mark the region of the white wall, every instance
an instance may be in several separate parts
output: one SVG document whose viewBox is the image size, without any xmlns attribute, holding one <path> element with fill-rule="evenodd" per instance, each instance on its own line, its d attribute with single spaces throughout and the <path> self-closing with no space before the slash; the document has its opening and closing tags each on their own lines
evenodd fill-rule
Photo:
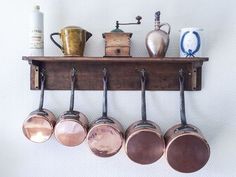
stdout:
<svg viewBox="0 0 236 177">
<path fill-rule="evenodd" d="M 236 134 L 236 86 L 235 82 L 236 70 L 235 66 L 236 32 L 236 13 L 235 8 L 236 4 L 234 0 L 149 0 L 130 1 L 124 0 L 102 0 L 98 1 L 90 0 L 40 0 L 36 1 L 22 0 L 1 0 L 0 13 L 0 48 L 1 52 L 0 79 L 1 83 L 0 94 L 0 108 L 1 112 L 0 121 L 0 177 L 74 177 L 78 176 L 85 177 L 153 177 L 157 176 L 166 177 L 172 176 L 211 177 L 232 177 L 236 176 L 235 150 L 236 146 L 235 138 Z M 211 156 L 207 165 L 199 171 L 190 175 L 176 172 L 169 167 L 164 156 L 157 162 L 151 165 L 143 166 L 135 164 L 129 160 L 123 150 L 113 157 L 105 159 L 94 156 L 88 148 L 86 142 L 75 148 L 67 148 L 58 144 L 54 138 L 43 144 L 35 144 L 30 142 L 23 136 L 21 128 L 23 121 L 29 113 L 38 106 L 39 91 L 29 91 L 29 65 L 21 60 L 21 56 L 27 55 L 28 35 L 28 16 L 34 3 L 38 3 L 45 15 L 45 55 L 61 55 L 60 51 L 52 43 L 49 38 L 49 34 L 67 25 L 78 25 L 93 33 L 93 37 L 87 42 L 86 56 L 104 56 L 104 43 L 101 34 L 112 30 L 117 19 L 121 21 L 132 21 L 137 14 L 143 16 L 142 25 L 138 26 L 123 27 L 124 30 L 133 32 L 132 43 L 132 56 L 147 56 L 144 41 L 145 36 L 153 27 L 153 15 L 156 10 L 162 10 L 161 21 L 170 23 L 172 27 L 170 46 L 168 52 L 168 56 L 178 56 L 178 30 L 183 27 L 194 26 L 203 27 L 205 36 L 205 46 L 204 55 L 210 57 L 210 61 L 204 64 L 203 71 L 203 90 L 199 92 L 186 92 L 186 102 L 187 116 L 190 122 L 200 128 L 211 146 Z M 147 92 L 147 104 L 148 118 L 159 123 L 163 132 L 179 121 L 179 92 L 165 92 Z M 140 118 L 140 92 L 111 92 L 109 96 L 109 114 L 118 119 L 126 127 Z M 89 91 L 76 92 L 76 108 L 93 120 L 101 115 L 101 92 Z M 46 95 L 45 106 L 53 111 L 57 116 L 68 108 L 69 98 L 69 92 L 47 91 Z"/>
</svg>

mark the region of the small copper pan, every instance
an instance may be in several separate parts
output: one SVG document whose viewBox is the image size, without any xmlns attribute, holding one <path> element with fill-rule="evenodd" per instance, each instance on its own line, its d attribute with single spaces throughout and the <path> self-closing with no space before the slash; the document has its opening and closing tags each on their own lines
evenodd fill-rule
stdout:
<svg viewBox="0 0 236 177">
<path fill-rule="evenodd" d="M 74 88 L 76 76 L 76 71 L 73 67 L 71 78 L 71 91 L 70 106 L 69 111 L 66 112 L 62 114 L 56 124 L 54 133 L 57 141 L 63 145 L 71 147 L 76 146 L 82 143 L 85 139 L 87 135 L 88 125 L 88 120 L 86 116 L 82 113 L 77 111 L 74 111 Z"/>
<path fill-rule="evenodd" d="M 22 129 L 24 134 L 30 141 L 38 143 L 42 143 L 46 141 L 50 138 L 53 133 L 54 127 L 56 123 L 56 119 L 53 113 L 50 111 L 46 109 L 43 109 L 44 96 L 45 76 L 45 74 L 43 70 L 40 74 L 41 84 L 41 92 L 39 108 L 36 110 L 30 113 L 27 119 L 24 121 Z"/>
<path fill-rule="evenodd" d="M 164 142 L 160 127 L 155 123 L 146 119 L 146 111 L 145 90 L 146 79 L 145 76 L 145 72 L 143 69 L 141 72 L 141 76 L 142 106 L 141 105 L 142 111 L 142 120 L 136 122 L 129 126 L 125 133 L 126 139 L 125 146 L 125 150 L 129 158 L 133 161 L 140 164 L 149 164 L 153 163 L 159 159 L 160 159 L 164 152 L 165 145 Z"/>
<path fill-rule="evenodd" d="M 94 154 L 101 157 L 109 157 L 116 154 L 121 148 L 123 144 L 123 129 L 121 125 L 118 121 L 113 118 L 107 116 L 107 86 L 108 78 L 106 69 L 104 69 L 103 86 L 104 90 L 103 97 L 103 112 L 102 117 L 99 118 L 93 122 L 92 121 L 88 135 L 88 143 L 89 147 Z"/>
<path fill-rule="evenodd" d="M 186 118 L 185 112 L 184 91 L 184 74 L 182 68 L 179 74 L 180 90 L 181 108 L 180 106 L 181 124 L 176 125 L 171 128 L 167 131 L 165 135 L 166 147 L 166 152 L 167 160 L 170 166 L 179 172 L 188 173 L 194 172 L 202 168 L 207 162 L 210 156 L 210 148 L 208 144 L 200 130 L 196 127 L 187 123 Z"/>
</svg>

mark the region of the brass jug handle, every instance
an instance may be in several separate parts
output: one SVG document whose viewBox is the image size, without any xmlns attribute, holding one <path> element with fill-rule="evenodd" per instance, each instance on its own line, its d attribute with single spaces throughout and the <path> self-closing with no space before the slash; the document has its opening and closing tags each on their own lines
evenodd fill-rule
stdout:
<svg viewBox="0 0 236 177">
<path fill-rule="evenodd" d="M 55 45 L 63 51 L 63 47 L 57 42 L 55 40 L 53 37 L 53 36 L 57 35 L 61 36 L 61 34 L 57 32 L 55 33 L 50 34 L 50 38 Z"/>
<path fill-rule="evenodd" d="M 167 32 L 168 36 L 170 34 L 171 26 L 167 23 L 162 23 L 161 25 L 160 23 L 160 28 L 164 26 L 167 26 L 168 27 Z"/>
<path fill-rule="evenodd" d="M 88 40 L 92 35 L 93 34 L 87 31 L 86 32 L 86 41 L 88 41 Z"/>
</svg>

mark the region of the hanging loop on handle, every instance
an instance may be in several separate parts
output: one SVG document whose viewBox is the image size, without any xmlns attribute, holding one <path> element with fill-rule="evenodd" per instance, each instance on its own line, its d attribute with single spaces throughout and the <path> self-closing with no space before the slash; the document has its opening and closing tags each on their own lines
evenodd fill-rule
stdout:
<svg viewBox="0 0 236 177">
<path fill-rule="evenodd" d="M 107 87 L 108 79 L 107 70 L 105 67 L 103 70 L 103 108 L 102 117 L 105 118 L 107 117 Z"/>
<path fill-rule="evenodd" d="M 161 25 L 160 23 L 160 28 L 164 26 L 167 26 L 167 31 L 166 32 L 169 36 L 171 28 L 171 26 L 167 23 L 162 23 Z"/>
<path fill-rule="evenodd" d="M 146 105 L 145 90 L 146 81 L 145 70 L 143 69 L 139 72 L 141 72 L 141 98 L 142 102 L 141 107 L 142 121 L 145 122 L 146 122 L 147 118 L 146 120 Z"/>
<path fill-rule="evenodd" d="M 45 71 L 43 68 L 40 73 L 41 87 L 40 101 L 39 105 L 39 109 L 38 109 L 41 113 L 43 110 L 44 96 L 44 92 L 45 82 L 46 78 L 45 80 L 46 77 L 45 75 Z"/>
<path fill-rule="evenodd" d="M 181 122 L 182 126 L 186 126 L 187 124 L 186 116 L 185 111 L 185 105 L 184 90 L 184 73 L 183 69 L 180 69 L 179 73 L 179 77 L 180 91 L 180 112 Z"/>
<path fill-rule="evenodd" d="M 70 103 L 69 112 L 72 113 L 74 108 L 74 94 L 75 86 L 76 76 L 76 72 L 77 72 L 75 68 L 72 68 L 71 75 L 71 92 Z"/>
</svg>

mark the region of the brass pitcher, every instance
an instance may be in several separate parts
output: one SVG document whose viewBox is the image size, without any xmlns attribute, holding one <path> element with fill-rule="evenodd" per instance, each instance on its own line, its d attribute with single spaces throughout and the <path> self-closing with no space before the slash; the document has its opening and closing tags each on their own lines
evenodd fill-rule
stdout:
<svg viewBox="0 0 236 177">
<path fill-rule="evenodd" d="M 154 57 L 161 58 L 165 57 L 166 52 L 168 48 L 169 42 L 170 26 L 168 23 L 160 23 L 160 11 L 159 11 L 155 13 L 155 29 L 148 33 L 146 37 L 146 47 L 148 51 L 150 57 Z M 161 30 L 160 28 L 164 26 L 167 26 L 167 31 Z"/>
<path fill-rule="evenodd" d="M 58 32 L 50 34 L 50 38 L 55 45 L 59 48 L 61 49 L 65 56 L 83 56 L 85 45 L 86 41 L 93 35 L 91 33 L 79 27 L 73 26 L 69 26 L 64 28 L 63 28 L 59 34 Z M 61 45 L 55 41 L 56 40 L 52 37 L 55 35 L 59 35 L 61 39 L 62 43 L 62 45 Z"/>
</svg>

